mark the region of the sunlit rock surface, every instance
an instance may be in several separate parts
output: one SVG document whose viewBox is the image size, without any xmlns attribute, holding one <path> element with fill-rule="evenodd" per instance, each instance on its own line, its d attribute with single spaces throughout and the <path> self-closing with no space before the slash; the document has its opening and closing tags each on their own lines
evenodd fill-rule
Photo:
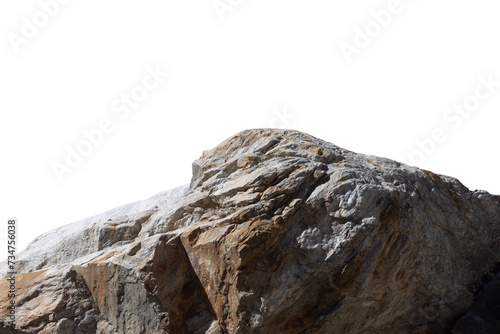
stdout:
<svg viewBox="0 0 500 334">
<path fill-rule="evenodd" d="M 495 328 L 494 317 L 484 315 L 484 310 L 496 312 L 479 298 L 494 290 L 493 272 L 500 261 L 500 198 L 482 191 L 470 191 L 457 180 L 386 159 L 354 153 L 300 132 L 287 130 L 261 129 L 241 132 L 203 155 L 193 163 L 193 176 L 189 185 L 161 193 L 147 200 L 123 206 L 43 234 L 18 256 L 18 298 L 16 330 L 0 329 L 1 333 L 343 333 L 459 333 L 465 333 L 472 320 L 482 316 L 484 328 Z M 6 308 L 8 283 L 3 279 L 0 285 L 0 308 Z M 4 278 L 7 270 L 4 262 L 0 269 Z M 7 321 L 2 313 L 0 325 Z"/>
</svg>

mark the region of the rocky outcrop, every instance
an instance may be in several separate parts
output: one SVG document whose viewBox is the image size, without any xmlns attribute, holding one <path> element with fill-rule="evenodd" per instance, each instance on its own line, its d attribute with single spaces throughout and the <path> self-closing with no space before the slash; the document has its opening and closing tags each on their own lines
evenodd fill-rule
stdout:
<svg viewBox="0 0 500 334">
<path fill-rule="evenodd" d="M 18 294 L 18 318 L 14 333 L 440 333 L 455 331 L 462 334 L 477 313 L 494 310 L 477 296 L 490 295 L 487 281 L 500 261 L 500 198 L 482 191 L 470 191 L 457 180 L 379 157 L 357 154 L 297 131 L 263 129 L 244 131 L 206 152 L 193 163 L 193 176 L 190 184 L 44 234 L 19 255 Z M 0 288 L 0 307 L 6 307 L 8 286 L 3 279 Z M 491 317 L 483 316 L 482 321 L 494 326 Z"/>
</svg>

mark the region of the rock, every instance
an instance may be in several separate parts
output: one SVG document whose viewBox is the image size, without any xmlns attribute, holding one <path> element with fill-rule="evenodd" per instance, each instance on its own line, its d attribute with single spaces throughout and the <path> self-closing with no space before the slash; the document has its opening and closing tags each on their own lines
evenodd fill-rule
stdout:
<svg viewBox="0 0 500 334">
<path fill-rule="evenodd" d="M 18 256 L 17 297 L 18 306 L 15 333 L 443 333 L 447 332 L 470 333 L 479 316 L 485 328 L 496 319 L 483 315 L 499 306 L 497 297 L 483 302 L 480 296 L 497 296 L 495 279 L 488 281 L 500 260 L 500 198 L 482 191 L 470 191 L 457 180 L 386 159 L 354 153 L 300 132 L 287 130 L 260 129 L 241 132 L 208 151 L 193 163 L 193 176 L 190 184 L 46 233 L 38 238 Z M 0 308 L 6 308 L 8 284 L 3 278 L 0 285 Z M 6 317 L 2 314 L 0 330 L 6 331 Z M 8 270 L 3 262 L 0 272 L 4 278 Z"/>
<path fill-rule="evenodd" d="M 463 317 L 459 318 L 457 322 L 453 327 L 452 334 L 485 333 L 500 333 L 500 272 L 497 272 L 485 285 L 483 290 L 479 294 L 473 306 Z"/>
</svg>

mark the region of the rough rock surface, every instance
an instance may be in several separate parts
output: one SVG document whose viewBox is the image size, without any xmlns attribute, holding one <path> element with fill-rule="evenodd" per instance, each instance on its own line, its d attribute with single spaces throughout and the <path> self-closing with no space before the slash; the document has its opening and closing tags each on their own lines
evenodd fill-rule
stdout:
<svg viewBox="0 0 500 334">
<path fill-rule="evenodd" d="M 12 333 L 370 333 L 444 333 L 449 332 L 464 333 L 478 316 L 486 329 L 495 325 L 491 317 L 476 315 L 491 309 L 479 296 L 498 293 L 498 277 L 485 284 L 500 261 L 500 198 L 483 191 L 470 191 L 457 180 L 379 157 L 357 154 L 297 131 L 262 129 L 244 131 L 206 152 L 193 163 L 193 176 L 190 184 L 52 231 L 40 236 L 19 256 L 17 323 Z M 7 282 L 2 278 L 0 285 L 0 307 L 4 310 L 7 304 Z M 7 332 L 3 313 L 0 319 L 0 332 Z M 0 269 L 4 278 L 7 269 L 4 262 Z"/>
<path fill-rule="evenodd" d="M 500 333 L 500 272 L 497 272 L 495 276 L 493 276 L 478 295 L 477 299 L 473 307 L 462 317 L 456 323 L 453 328 L 453 334 L 487 333 Z"/>
</svg>

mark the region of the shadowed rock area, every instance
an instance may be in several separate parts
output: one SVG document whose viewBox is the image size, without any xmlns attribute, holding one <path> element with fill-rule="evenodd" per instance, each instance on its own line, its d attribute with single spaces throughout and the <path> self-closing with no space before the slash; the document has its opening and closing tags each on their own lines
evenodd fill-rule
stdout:
<svg viewBox="0 0 500 334">
<path fill-rule="evenodd" d="M 281 333 L 499 333 L 500 280 L 496 270 L 500 260 L 500 198 L 483 191 L 470 191 L 457 180 L 383 158 L 354 153 L 300 132 L 290 130 L 258 129 L 243 131 L 203 154 L 193 165 L 193 176 L 189 185 L 166 191 L 146 200 L 126 205 L 43 234 L 18 255 L 16 328 L 7 328 L 6 313 L 0 315 L 0 333 Z M 0 307 L 4 311 L 9 302 L 7 298 L 8 282 L 2 279 L 0 285 Z M 6 263 L 1 263 L 0 272 L 3 279 L 7 274 Z"/>
</svg>

